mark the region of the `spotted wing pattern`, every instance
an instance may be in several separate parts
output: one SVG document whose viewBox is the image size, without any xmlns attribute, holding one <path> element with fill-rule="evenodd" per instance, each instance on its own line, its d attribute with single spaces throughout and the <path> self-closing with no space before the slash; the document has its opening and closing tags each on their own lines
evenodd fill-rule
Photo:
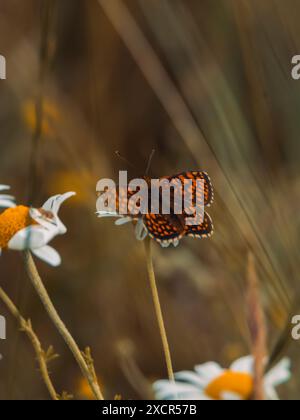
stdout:
<svg viewBox="0 0 300 420">
<path fill-rule="evenodd" d="M 152 214 L 150 213 L 144 216 L 144 224 L 148 232 L 150 237 L 154 239 L 163 245 L 167 246 L 173 243 L 175 246 L 178 245 L 180 239 L 185 235 L 185 231 L 183 227 L 182 227 L 177 223 L 171 223 L 169 218 L 167 216 L 158 214 Z"/>
<path fill-rule="evenodd" d="M 206 172 L 196 171 L 187 171 L 171 177 L 166 178 L 170 181 L 174 179 L 179 179 L 182 183 L 183 186 L 186 179 L 187 180 L 191 180 L 193 181 L 192 192 L 193 201 L 196 202 L 196 185 L 197 185 L 196 181 L 199 180 L 203 180 L 204 182 L 204 204 L 206 207 L 210 207 L 213 203 L 214 199 L 214 193 L 212 184 L 210 178 Z"/>
<path fill-rule="evenodd" d="M 176 215 L 171 216 L 150 214 L 144 216 L 144 224 L 151 237 L 163 245 L 167 246 L 171 244 L 178 245 L 179 241 L 183 236 L 187 236 L 195 238 L 208 238 L 212 236 L 214 230 L 212 220 L 208 213 L 205 212 L 203 222 L 199 225 L 188 226 L 182 227 L 178 221 Z M 169 180 L 179 179 L 183 186 L 186 179 L 193 181 L 191 194 L 194 206 L 196 202 L 196 192 L 197 180 L 204 180 L 204 206 L 208 207 L 214 202 L 214 196 L 213 187 L 210 178 L 206 172 L 195 171 L 193 172 L 184 172 L 174 176 L 165 178 Z M 189 217 L 191 216 L 184 213 L 183 218 Z"/>
<path fill-rule="evenodd" d="M 199 225 L 187 226 L 185 228 L 185 235 L 190 237 L 197 238 L 208 238 L 212 236 L 213 234 L 214 229 L 212 220 L 209 214 L 205 212 L 204 217 L 203 223 Z"/>
</svg>

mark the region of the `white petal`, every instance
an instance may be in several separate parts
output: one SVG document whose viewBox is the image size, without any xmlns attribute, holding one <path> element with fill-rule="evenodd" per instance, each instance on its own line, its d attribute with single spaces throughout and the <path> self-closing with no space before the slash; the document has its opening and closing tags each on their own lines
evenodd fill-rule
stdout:
<svg viewBox="0 0 300 420">
<path fill-rule="evenodd" d="M 15 200 L 14 196 L 5 194 L 0 194 L 0 207 L 3 208 L 11 208 L 15 207 Z M 0 185 L 0 191 L 10 190 L 9 189 L 11 188 L 9 186 L 5 185 Z"/>
<path fill-rule="evenodd" d="M 241 396 L 235 393 L 227 391 L 225 391 L 221 393 L 221 399 L 223 400 L 240 401 L 242 400 Z"/>
<path fill-rule="evenodd" d="M 284 358 L 284 359 L 268 372 L 265 376 L 265 382 L 266 386 L 275 387 L 284 383 L 288 381 L 291 377 L 291 362 L 289 358 Z"/>
<path fill-rule="evenodd" d="M 199 375 L 193 372 L 187 371 L 181 371 L 183 372 L 176 373 L 175 378 L 176 376 L 176 380 L 183 381 L 199 388 L 200 389 L 204 388 L 209 384 L 210 380 L 208 380 L 202 376 Z"/>
<path fill-rule="evenodd" d="M 162 248 L 168 248 L 171 244 L 171 242 L 167 241 L 162 241 L 160 244 Z"/>
<path fill-rule="evenodd" d="M 57 236 L 60 232 L 58 228 L 56 219 L 54 217 L 53 219 L 45 218 L 45 217 L 40 211 L 40 210 L 33 208 L 31 208 L 30 211 L 30 217 L 38 224 L 42 226 L 47 230 L 56 230 L 56 234 Z M 65 226 L 64 229 L 66 230 Z"/>
<path fill-rule="evenodd" d="M 16 233 L 11 239 L 8 244 L 8 248 L 14 250 L 21 251 L 27 249 L 32 249 L 41 247 L 47 244 L 51 238 L 49 232 L 40 226 L 34 225 L 23 229 Z"/>
<path fill-rule="evenodd" d="M 9 190 L 10 188 L 10 186 L 0 184 L 0 191 Z"/>
<path fill-rule="evenodd" d="M 177 382 L 173 382 L 166 380 L 162 380 L 154 383 L 153 388 L 157 399 L 161 400 L 184 399 L 188 400 L 195 399 L 200 399 L 201 395 L 203 396 L 203 393 L 193 386 L 188 384 L 184 384 Z"/>
<path fill-rule="evenodd" d="M 3 208 L 12 208 L 16 206 L 14 201 L 2 199 L 0 199 L 0 207 Z"/>
<path fill-rule="evenodd" d="M 50 198 L 45 202 L 42 208 L 46 211 L 51 211 L 56 216 L 60 208 L 64 201 L 77 194 L 74 192 L 68 192 L 66 193 L 61 195 L 57 195 Z"/>
<path fill-rule="evenodd" d="M 45 246 L 37 249 L 33 249 L 32 252 L 35 256 L 52 266 L 55 267 L 59 266 L 61 263 L 61 258 L 57 251 L 53 248 L 49 246 Z"/>
<path fill-rule="evenodd" d="M 246 356 L 237 360 L 231 365 L 230 370 L 235 371 L 233 372 L 248 373 L 253 374 L 253 357 L 251 356 Z"/>
<path fill-rule="evenodd" d="M 265 386 L 265 395 L 267 400 L 276 401 L 280 400 L 279 399 L 279 397 L 275 389 L 276 388 L 270 387 Z"/>
<path fill-rule="evenodd" d="M 37 209 L 31 208 L 30 211 L 30 216 L 37 224 L 41 226 L 47 231 L 49 235 L 48 237 L 49 237 L 48 241 L 52 240 L 55 236 L 62 235 L 66 233 L 67 232 L 67 228 L 66 227 L 60 220 L 57 216 L 53 216 L 55 217 L 51 219 L 49 218 L 45 218 L 45 216 Z"/>
<path fill-rule="evenodd" d="M 115 217 L 119 218 L 120 216 L 121 215 L 115 212 L 103 211 L 100 211 L 96 212 L 96 213 L 99 218 L 106 217 Z"/>
<path fill-rule="evenodd" d="M 120 226 L 127 223 L 132 222 L 132 218 L 130 217 L 123 217 L 119 218 L 119 219 L 115 221 L 115 225 Z"/>
<path fill-rule="evenodd" d="M 200 365 L 195 366 L 195 370 L 199 376 L 206 380 L 206 381 L 210 382 L 219 376 L 224 372 L 224 368 L 223 370 L 220 365 L 214 362 L 207 362 L 207 363 Z"/>
<path fill-rule="evenodd" d="M 52 230 L 54 236 L 58 235 L 62 235 L 66 233 L 67 229 L 65 225 L 61 222 L 58 216 L 59 209 L 64 201 L 77 194 L 74 192 L 69 192 L 64 194 L 52 197 L 46 201 L 42 208 L 46 211 L 50 211 L 53 215 L 53 219 L 46 219 L 42 215 L 38 216 L 36 212 L 34 219 L 40 224 L 45 226 L 46 228 L 49 227 L 52 229 L 50 225 L 52 225 L 56 227 L 57 230 L 55 234 Z M 44 222 L 42 222 L 46 220 L 50 226 L 46 226 Z"/>
<path fill-rule="evenodd" d="M 5 200 L 14 201 L 15 199 L 15 197 L 11 195 L 4 194 L 0 194 L 0 200 Z"/>
<path fill-rule="evenodd" d="M 139 219 L 136 225 L 135 232 L 135 233 L 137 240 L 142 241 L 147 237 L 148 233 L 147 229 L 146 228 L 142 219 Z"/>
</svg>

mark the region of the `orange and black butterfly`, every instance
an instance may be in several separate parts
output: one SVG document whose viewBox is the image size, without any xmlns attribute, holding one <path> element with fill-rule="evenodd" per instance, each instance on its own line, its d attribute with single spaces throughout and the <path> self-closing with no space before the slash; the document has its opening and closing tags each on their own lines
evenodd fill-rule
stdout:
<svg viewBox="0 0 300 420">
<path fill-rule="evenodd" d="M 131 221 L 135 223 L 137 239 L 142 240 L 148 235 L 163 247 L 167 247 L 172 244 L 176 247 L 184 236 L 196 238 L 208 238 L 212 236 L 213 232 L 213 224 L 210 216 L 205 210 L 204 217 L 201 223 L 197 225 L 188 225 L 186 222 L 187 217 L 191 217 L 184 211 L 180 214 L 176 214 L 173 207 L 170 208 L 170 214 L 165 214 L 162 212 L 155 214 L 150 212 L 145 214 L 139 213 L 133 215 L 129 208 L 127 214 L 119 212 L 125 198 L 127 204 L 136 191 L 126 189 L 125 194 L 115 190 L 114 200 L 116 201 L 113 209 L 106 209 L 106 211 L 98 212 L 98 217 L 117 217 L 116 225 L 121 225 Z M 190 193 L 194 204 L 196 200 L 196 195 L 197 181 L 202 181 L 204 189 L 204 208 L 209 207 L 213 204 L 214 196 L 213 187 L 210 178 L 206 172 L 196 171 L 188 171 L 169 177 L 163 177 L 159 180 L 165 179 L 170 182 L 179 180 L 183 186 L 185 181 L 189 181 L 191 190 Z M 149 190 L 148 195 L 149 199 L 148 208 L 151 209 L 151 195 L 150 191 L 151 185 L 151 178 L 144 176 L 144 179 L 147 183 Z"/>
</svg>

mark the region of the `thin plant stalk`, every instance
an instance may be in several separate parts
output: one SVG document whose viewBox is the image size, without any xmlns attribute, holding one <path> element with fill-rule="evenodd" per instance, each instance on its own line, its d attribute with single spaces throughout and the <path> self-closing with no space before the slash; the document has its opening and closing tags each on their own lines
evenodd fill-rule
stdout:
<svg viewBox="0 0 300 420">
<path fill-rule="evenodd" d="M 146 238 L 145 242 L 145 246 L 148 276 L 150 284 L 156 315 L 163 347 L 165 359 L 167 367 L 168 375 L 170 381 L 174 381 L 174 374 L 169 344 L 168 340 L 162 311 L 158 292 L 155 275 L 153 264 L 152 253 L 151 242 L 150 238 Z"/>
<path fill-rule="evenodd" d="M 87 360 L 89 355 L 85 353 L 83 354 L 80 350 L 74 339 L 59 316 L 51 300 L 39 274 L 31 254 L 29 251 L 24 251 L 24 261 L 26 270 L 31 281 L 45 308 L 50 318 L 68 346 L 81 370 L 83 375 L 87 380 L 94 395 L 97 400 L 104 400 L 104 398 L 98 383 L 94 368 L 91 369 L 92 360 Z"/>
<path fill-rule="evenodd" d="M 38 337 L 34 331 L 31 324 L 30 320 L 25 320 L 20 313 L 16 306 L 2 288 L 0 288 L 0 298 L 3 302 L 11 314 L 18 320 L 21 330 L 25 332 L 30 340 L 35 351 L 41 374 L 43 380 L 52 399 L 53 400 L 57 401 L 60 399 L 58 394 L 55 389 L 49 374 L 48 368 L 48 364 L 47 353 L 45 353 Z"/>
<path fill-rule="evenodd" d="M 265 368 L 265 360 L 267 353 L 267 334 L 265 321 L 260 294 L 259 285 L 259 281 L 256 269 L 254 254 L 249 253 L 248 260 L 248 321 L 252 344 L 252 350 L 254 361 L 254 382 L 253 399 L 261 401 L 265 400 L 264 382 Z"/>
</svg>

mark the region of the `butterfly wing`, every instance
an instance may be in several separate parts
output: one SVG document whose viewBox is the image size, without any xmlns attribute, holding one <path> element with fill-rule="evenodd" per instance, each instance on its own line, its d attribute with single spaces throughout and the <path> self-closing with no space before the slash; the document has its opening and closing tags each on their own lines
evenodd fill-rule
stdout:
<svg viewBox="0 0 300 420">
<path fill-rule="evenodd" d="M 144 216 L 144 224 L 149 234 L 149 236 L 158 242 L 164 247 L 167 247 L 172 244 L 176 247 L 179 243 L 179 240 L 185 235 L 185 231 L 184 227 L 180 225 L 177 220 L 172 221 L 170 218 L 173 217 L 175 218 L 177 216 L 170 216 L 166 215 L 156 214 L 149 213 Z"/>
<path fill-rule="evenodd" d="M 208 207 L 212 205 L 214 200 L 214 192 L 212 184 L 209 176 L 206 172 L 196 171 L 189 171 L 187 172 L 183 172 L 177 175 L 175 175 L 171 177 L 165 177 L 170 181 L 175 179 L 179 179 L 182 183 L 183 186 L 186 179 L 187 180 L 191 180 L 193 181 L 192 186 L 192 196 L 194 201 L 196 202 L 196 192 L 197 180 L 203 180 L 204 182 L 204 205 Z"/>
<path fill-rule="evenodd" d="M 185 235 L 190 237 L 203 239 L 201 238 L 209 238 L 213 235 L 214 229 L 213 223 L 211 218 L 209 214 L 205 212 L 204 214 L 204 218 L 203 223 L 199 225 L 185 226 Z"/>
<path fill-rule="evenodd" d="M 213 232 L 213 224 L 209 215 L 205 212 L 203 222 L 199 225 L 188 226 L 184 224 L 184 219 L 189 216 L 184 213 L 181 218 L 174 214 L 169 215 L 155 214 L 148 214 L 144 216 L 144 224 L 150 236 L 163 246 L 168 246 L 173 243 L 174 247 L 178 245 L 181 238 L 186 235 L 187 236 L 197 238 L 208 238 L 212 236 Z M 185 180 L 192 180 L 192 194 L 193 202 L 196 202 L 196 194 L 197 180 L 204 180 L 204 205 L 208 207 L 213 203 L 214 197 L 213 186 L 207 173 L 198 171 L 196 172 L 184 172 L 171 177 L 163 177 L 171 181 L 178 178 L 184 185 Z"/>
</svg>

